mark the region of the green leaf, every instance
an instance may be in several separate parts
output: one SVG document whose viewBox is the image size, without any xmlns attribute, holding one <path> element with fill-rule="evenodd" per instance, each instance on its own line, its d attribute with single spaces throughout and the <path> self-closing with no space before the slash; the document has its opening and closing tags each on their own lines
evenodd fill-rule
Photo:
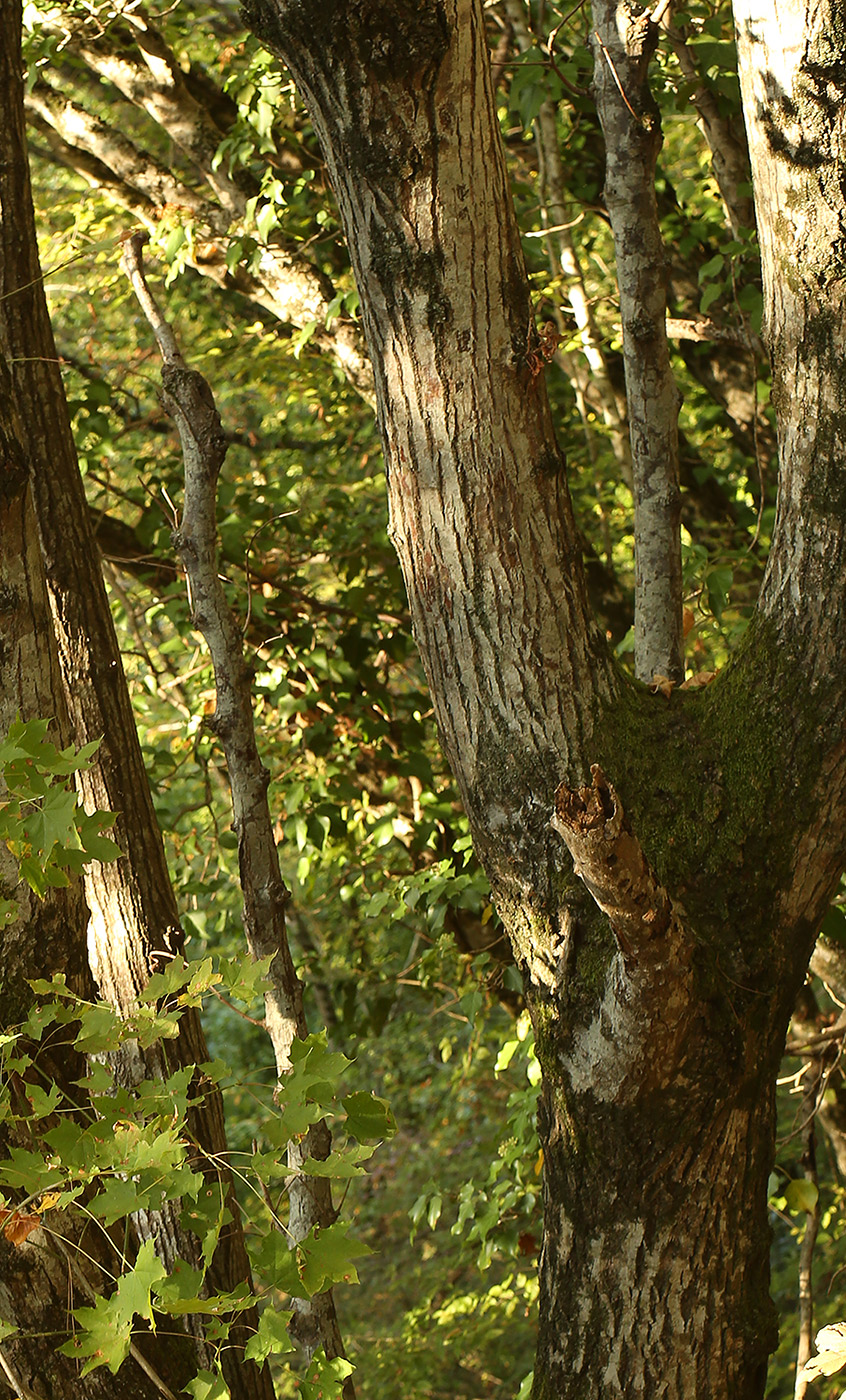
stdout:
<svg viewBox="0 0 846 1400">
<path fill-rule="evenodd" d="M 360 1163 L 371 1158 L 375 1150 L 374 1145 L 350 1144 L 346 1148 L 331 1152 L 328 1158 L 324 1160 L 309 1158 L 304 1161 L 300 1169 L 303 1175 L 312 1177 L 342 1179 L 350 1179 L 366 1174 Z"/>
<path fill-rule="evenodd" d="M 122 1024 L 116 1014 L 110 1007 L 101 1004 L 88 1006 L 80 1015 L 81 1027 L 74 1043 L 78 1049 L 89 1055 L 103 1053 L 118 1049 L 124 1037 Z"/>
<path fill-rule="evenodd" d="M 372 1250 L 361 1242 L 347 1238 L 351 1222 L 338 1222 L 322 1231 L 317 1229 L 299 1246 L 303 1261 L 300 1270 L 302 1281 L 310 1297 L 322 1292 L 340 1282 L 357 1283 L 359 1278 L 352 1260 L 371 1254 Z"/>
<path fill-rule="evenodd" d="M 816 1206 L 818 1198 L 818 1189 L 815 1183 L 803 1178 L 790 1180 L 784 1191 L 785 1198 L 788 1209 L 794 1213 L 812 1213 Z"/>
<path fill-rule="evenodd" d="M 107 1178 L 101 1185 L 100 1189 L 90 1202 L 89 1208 L 94 1216 L 102 1220 L 107 1226 L 138 1209 L 145 1203 L 136 1183 L 122 1178 Z"/>
<path fill-rule="evenodd" d="M 231 1214 L 225 1203 L 224 1193 L 220 1185 L 206 1182 L 200 1188 L 194 1201 L 184 1205 L 182 1215 L 183 1224 L 201 1239 L 204 1263 L 208 1268 L 216 1249 L 222 1228 L 232 1220 Z"/>
<path fill-rule="evenodd" d="M 72 835 L 75 841 L 76 831 L 74 820 L 78 801 L 76 793 L 59 787 L 53 787 L 43 799 L 40 811 L 32 814 L 28 821 L 31 841 L 34 850 L 49 854 L 57 843 L 63 847 L 69 844 Z"/>
<path fill-rule="evenodd" d="M 292 348 L 295 359 L 299 360 L 302 350 L 311 338 L 317 328 L 318 322 L 315 320 L 309 320 L 293 339 L 291 343 Z"/>
<path fill-rule="evenodd" d="M 301 1280 L 296 1251 L 289 1246 L 284 1236 L 278 1230 L 271 1230 L 252 1251 L 253 1261 L 266 1287 L 276 1289 L 295 1297 L 309 1297 L 310 1293 Z"/>
<path fill-rule="evenodd" d="M 195 1400 L 230 1400 L 230 1393 L 220 1372 L 213 1373 L 202 1369 L 193 1379 L 184 1386 L 183 1390 L 190 1394 Z"/>
<path fill-rule="evenodd" d="M 698 277 L 700 285 L 717 277 L 722 271 L 725 265 L 725 257 L 721 254 L 717 254 L 700 267 Z"/>
<path fill-rule="evenodd" d="M 723 290 L 722 284 L 718 283 L 709 283 L 705 288 L 700 298 L 699 309 L 701 314 L 707 314 L 712 304 L 718 300 Z"/>
<path fill-rule="evenodd" d="M 347 1114 L 346 1128 L 348 1132 L 362 1142 L 388 1139 L 396 1133 L 396 1123 L 387 1100 L 366 1092 L 357 1092 L 344 1098 L 342 1102 Z"/>
<path fill-rule="evenodd" d="M 305 1377 L 299 1381 L 299 1400 L 341 1400 L 344 1380 L 355 1370 L 354 1366 L 344 1358 L 327 1359 L 322 1348 L 315 1355 Z"/>
<path fill-rule="evenodd" d="M 280 1355 L 293 1352 L 296 1348 L 287 1330 L 292 1316 L 291 1312 L 279 1312 L 267 1305 L 261 1315 L 256 1333 L 248 1342 L 244 1352 L 245 1358 L 254 1360 L 261 1364 L 271 1355 Z"/>
<path fill-rule="evenodd" d="M 55 1167 L 51 1166 L 38 1154 L 21 1148 L 14 1147 L 9 1150 L 8 1157 L 0 1163 L 0 1183 L 10 1187 L 23 1190 L 28 1194 L 45 1191 L 57 1185 L 62 1176 Z"/>
</svg>

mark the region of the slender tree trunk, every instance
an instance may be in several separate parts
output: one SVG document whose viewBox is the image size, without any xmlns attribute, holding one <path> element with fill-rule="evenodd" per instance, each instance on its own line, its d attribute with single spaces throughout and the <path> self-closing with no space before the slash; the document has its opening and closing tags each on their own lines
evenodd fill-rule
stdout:
<svg viewBox="0 0 846 1400">
<path fill-rule="evenodd" d="M 141 261 L 146 235 L 136 233 L 124 248 L 123 267 L 158 343 L 162 359 L 163 405 L 176 422 L 182 446 L 185 484 L 182 521 L 173 539 L 185 569 L 192 603 L 194 624 L 203 634 L 214 667 L 216 700 L 214 714 L 205 721 L 222 745 L 229 775 L 234 829 L 237 833 L 246 941 L 255 960 L 270 958 L 264 1016 L 280 1080 L 291 1070 L 292 1041 L 307 1037 L 302 986 L 293 963 L 287 932 L 286 909 L 290 896 L 282 877 L 267 796 L 270 774 L 260 760 L 255 726 L 251 676 L 245 658 L 242 630 L 221 585 L 217 527 L 217 482 L 228 449 L 211 387 L 202 375 L 186 366 L 173 332 L 149 290 Z M 289 1214 L 287 1232 L 290 1243 L 301 1244 L 314 1228 L 326 1228 L 336 1220 L 329 1180 L 301 1173 L 308 1158 L 326 1160 L 331 1149 L 331 1134 L 325 1119 L 288 1144 L 287 1161 L 294 1174 L 288 1184 Z M 345 1355 L 332 1290 L 292 1300 L 294 1320 L 290 1328 L 309 1360 L 321 1345 L 329 1359 Z M 355 1400 L 354 1385 L 349 1377 L 344 1382 L 344 1400 Z"/>
<path fill-rule="evenodd" d="M 0 313 L 0 345 L 8 355 L 28 457 L 52 619 L 71 731 L 77 745 L 102 735 L 96 763 L 80 780 L 85 805 L 118 813 L 114 836 L 126 857 L 111 864 L 89 867 L 84 881 L 89 912 L 89 956 L 101 994 L 119 1008 L 129 1008 L 156 965 L 157 954 L 169 957 L 182 948 L 182 932 L 137 736 L 79 470 L 41 278 L 25 143 L 19 0 L 0 0 Z M 214 1183 L 227 1182 L 227 1148 L 219 1093 L 211 1092 L 192 1116 L 191 1127 L 202 1150 L 208 1154 L 208 1172 Z M 231 1222 L 213 1262 L 210 1283 L 228 1291 L 250 1275 L 237 1203 L 228 1185 Z M 194 1065 L 209 1059 L 197 1013 L 189 1012 L 181 1019 L 179 1039 L 146 1054 L 146 1072 L 165 1073 L 165 1055 L 179 1064 Z M 270 1374 L 239 1358 L 235 1347 L 224 1350 L 224 1367 L 234 1400 L 271 1400 Z M 166 1210 L 152 1225 L 159 1249 L 168 1262 L 195 1257 L 199 1241 L 181 1226 L 176 1210 Z M 139 1056 L 119 1069 L 130 1082 L 145 1071 Z M 232 1340 L 243 1343 L 250 1334 L 236 1322 Z M 197 1334 L 198 1355 L 205 1357 L 205 1344 Z"/>
<path fill-rule="evenodd" d="M 545 99 L 534 122 L 544 220 L 551 228 L 546 240 L 551 253 L 554 275 L 563 274 L 565 281 L 565 293 L 578 333 L 584 364 L 575 369 L 578 392 L 598 401 L 621 472 L 627 483 L 631 485 L 632 469 L 625 401 L 619 402 L 608 372 L 608 367 L 570 230 L 573 206 L 565 204 L 565 180 L 560 151 L 555 103 Z M 519 51 L 524 54 L 531 48 L 533 41 L 529 29 L 523 0 L 506 0 L 506 13 Z"/>
<path fill-rule="evenodd" d="M 89 1290 L 98 1294 L 110 1286 L 119 1254 L 106 1232 L 91 1226 L 85 1213 L 72 1208 L 44 1217 L 44 1223 L 15 1244 L 5 1228 L 0 1234 L 0 1320 L 19 1329 L 0 1343 L 0 1375 L 21 1397 L 49 1396 L 51 1400 L 151 1400 L 161 1394 L 150 1374 L 166 1377 L 176 1389 L 194 1374 L 194 1347 L 187 1337 L 168 1335 L 145 1339 L 144 1350 L 129 1359 L 118 1379 L 99 1370 L 80 1380 L 77 1362 L 54 1349 L 71 1334 L 70 1311 Z M 0 354 L 0 687 L 0 734 L 5 735 L 14 720 L 54 717 L 53 743 L 67 745 L 70 727 L 63 695 L 31 491 L 29 463 L 13 401 L 12 379 L 5 358 Z M 24 1021 L 35 999 L 27 981 L 62 972 L 77 995 L 91 997 L 94 991 L 86 950 L 87 911 L 81 884 L 49 890 L 42 901 L 17 880 L 16 865 L 3 845 L 0 849 L 0 876 L 6 894 L 14 894 L 20 912 L 0 938 L 0 1027 L 11 1028 Z M 39 1070 L 61 1089 L 66 1103 L 86 1105 L 76 1082 L 85 1075 L 85 1057 L 65 1043 L 48 1040 L 37 1048 Z M 0 1127 L 0 1149 L 30 1151 L 34 1148 L 26 1122 L 25 1079 L 18 1073 L 9 1085 L 13 1112 Z M 3 1188 L 10 1210 L 28 1194 Z M 40 1205 L 38 1199 L 21 1206 L 29 1214 Z"/>
<path fill-rule="evenodd" d="M 648 87 L 648 64 L 657 44 L 657 30 L 646 9 L 612 0 L 593 0 L 595 72 L 594 89 L 606 147 L 605 197 L 614 236 L 631 438 L 635 524 L 635 665 L 638 678 L 649 683 L 656 673 L 678 684 L 684 677 L 680 519 L 681 502 L 678 477 L 678 415 L 681 399 L 670 365 L 666 329 L 666 264 L 655 193 L 655 166 L 661 143 L 660 115 Z"/>
</svg>

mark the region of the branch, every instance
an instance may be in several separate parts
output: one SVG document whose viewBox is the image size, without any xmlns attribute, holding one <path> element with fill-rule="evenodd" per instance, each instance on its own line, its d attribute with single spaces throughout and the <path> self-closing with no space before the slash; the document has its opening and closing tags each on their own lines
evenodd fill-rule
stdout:
<svg viewBox="0 0 846 1400">
<path fill-rule="evenodd" d="M 231 275 L 226 263 L 226 236 L 240 234 L 250 198 L 259 194 L 259 184 L 247 169 L 231 177 L 225 174 L 226 162 L 214 170 L 214 159 L 223 134 L 208 111 L 195 98 L 165 41 L 136 14 L 119 53 L 112 47 L 114 40 L 88 38 L 62 21 L 69 48 L 88 68 L 74 78 L 84 83 L 88 69 L 113 83 L 128 101 L 145 112 L 190 159 L 201 177 L 214 190 L 218 202 L 196 189 L 108 124 L 42 81 L 35 85 L 26 105 L 41 129 L 52 129 L 51 148 L 59 161 L 77 170 L 94 186 L 105 188 L 151 230 L 164 205 L 182 207 L 214 236 L 197 242 L 193 267 L 220 285 L 230 285 L 283 322 L 300 330 L 315 325 L 314 343 L 334 357 L 347 378 L 367 403 L 374 404 L 373 374 L 358 323 L 337 317 L 329 330 L 325 322 L 336 291 L 329 278 L 294 246 L 275 232 L 274 241 L 262 249 L 255 273 L 238 266 Z M 210 102 L 212 85 L 207 83 L 205 93 Z"/>
<path fill-rule="evenodd" d="M 231 220 L 218 205 L 200 195 L 147 152 L 137 146 L 118 130 L 92 115 L 83 107 L 53 89 L 48 82 L 41 80 L 34 85 L 25 102 L 28 116 L 36 115 L 53 129 L 68 146 L 88 153 L 99 161 L 121 181 L 142 194 L 159 208 L 169 204 L 183 208 L 218 234 L 226 234 Z"/>
<path fill-rule="evenodd" d="M 744 125 L 741 119 L 728 120 L 721 112 L 718 100 L 703 78 L 683 32 L 673 28 L 666 13 L 659 19 L 653 13 L 653 20 L 659 23 L 666 33 L 684 76 L 692 85 L 691 99 L 699 114 L 699 126 L 710 149 L 713 169 L 733 234 L 736 239 L 742 230 L 755 229 L 755 210 L 751 190 L 751 172 Z M 748 194 L 742 195 L 739 191 L 745 184 Z"/>
<path fill-rule="evenodd" d="M 614 451 L 625 479 L 631 483 L 631 461 L 624 401 L 621 406 L 613 386 L 570 229 L 572 218 L 565 201 L 566 183 L 561 159 L 555 104 L 547 99 L 541 106 L 534 122 L 543 204 L 542 212 L 545 223 L 549 225 L 546 240 L 554 263 L 553 271 L 562 273 L 565 279 L 565 292 L 579 335 L 579 341 L 586 365 L 571 365 L 578 378 L 578 390 L 588 397 L 592 387 L 599 398 L 602 417 L 609 430 Z M 506 0 L 505 8 L 519 51 L 526 54 L 535 41 L 528 28 L 523 0 Z"/>
<path fill-rule="evenodd" d="M 146 235 L 136 234 L 125 243 L 123 265 L 162 354 L 162 403 L 176 423 L 182 444 L 185 474 L 183 521 L 172 539 L 186 571 L 194 625 L 205 638 L 213 664 L 216 692 L 216 710 L 206 724 L 222 743 L 230 781 L 234 829 L 237 834 L 246 938 L 255 959 L 270 956 L 269 978 L 271 986 L 265 997 L 266 1021 L 280 1077 L 291 1069 L 290 1050 L 293 1040 L 307 1036 L 301 985 L 294 966 L 287 936 L 285 908 L 290 896 L 281 874 L 267 797 L 269 775 L 259 757 L 252 704 L 251 675 L 245 660 L 240 625 L 227 602 L 220 582 L 216 516 L 216 486 L 227 445 L 211 389 L 204 377 L 186 366 L 172 329 L 161 312 L 145 280 L 141 257 Z M 326 1159 L 332 1146 L 328 1128 L 323 1121 L 310 1128 L 303 1140 L 289 1143 L 288 1164 L 296 1170 L 289 1189 L 289 1233 L 298 1243 L 316 1226 L 326 1227 L 335 1220 L 328 1179 L 304 1177 L 299 1170 L 308 1157 Z M 344 1355 L 331 1292 L 295 1301 L 296 1335 L 309 1356 L 322 1344 L 328 1357 Z M 343 1394 L 352 1400 L 352 1385 L 346 1381 Z"/>
<path fill-rule="evenodd" d="M 676 920 L 671 899 L 650 868 L 639 842 L 632 832 L 616 792 L 598 765 L 591 765 L 592 785 L 572 790 L 563 782 L 555 793 L 555 812 L 550 823 L 562 837 L 573 859 L 575 872 L 584 882 L 598 906 L 608 918 L 627 963 L 633 966 L 668 942 L 681 942 L 681 924 Z"/>
<path fill-rule="evenodd" d="M 669 339 L 680 340 L 724 342 L 747 349 L 753 348 L 746 330 L 738 326 L 722 326 L 707 318 L 681 318 L 667 316 L 666 321 L 666 332 Z"/>
<path fill-rule="evenodd" d="M 803 1075 L 802 1128 L 804 1178 L 815 1190 L 813 1209 L 806 1211 L 806 1222 L 799 1255 L 798 1284 L 798 1311 L 799 1333 L 797 1346 L 794 1400 L 804 1400 L 810 1379 L 804 1372 L 805 1364 L 811 1356 L 813 1333 L 813 1257 L 820 1219 L 820 1212 L 816 1155 L 815 1119 L 818 1108 L 823 1065 L 819 1058 L 813 1058 L 806 1067 Z"/>
<path fill-rule="evenodd" d="M 175 58 L 162 37 L 136 13 L 131 27 L 121 26 L 110 30 L 108 38 L 90 36 L 74 25 L 76 21 L 58 11 L 51 12 L 50 21 L 65 37 L 69 51 L 82 60 L 87 67 L 118 89 L 129 101 L 146 112 L 170 137 L 214 191 L 222 206 L 232 217 L 242 212 L 244 200 L 251 191 L 244 191 L 245 178 L 252 185 L 252 178 L 246 171 L 231 178 L 225 161 L 215 171 L 211 166 L 223 133 L 209 114 L 190 92 Z"/>
<path fill-rule="evenodd" d="M 607 152 L 605 196 L 613 231 L 619 288 L 634 479 L 635 589 L 635 660 L 637 677 L 649 683 L 657 673 L 679 682 L 683 677 L 682 587 L 677 425 L 680 396 L 671 371 L 666 331 L 666 264 L 655 196 L 655 166 L 661 143 L 660 118 L 648 87 L 648 66 L 658 33 L 640 6 L 622 7 L 613 0 L 594 0 L 596 67 L 594 86 Z"/>
</svg>

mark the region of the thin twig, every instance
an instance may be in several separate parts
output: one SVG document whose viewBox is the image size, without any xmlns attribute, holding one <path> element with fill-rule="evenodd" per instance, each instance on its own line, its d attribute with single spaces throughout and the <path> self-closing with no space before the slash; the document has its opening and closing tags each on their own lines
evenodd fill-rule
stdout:
<svg viewBox="0 0 846 1400">
<path fill-rule="evenodd" d="M 646 120 L 635 111 L 626 94 L 609 51 L 597 31 L 594 31 L 594 35 L 607 62 L 619 92 L 627 109 L 638 124 L 645 127 L 647 124 Z"/>
<path fill-rule="evenodd" d="M 34 1393 L 19 1380 L 3 1353 L 2 1349 L 0 1349 L 0 1366 L 8 1381 L 19 1400 L 38 1400 Z"/>
<path fill-rule="evenodd" d="M 817 1058 L 809 1064 L 805 1072 L 805 1089 L 802 1109 L 807 1114 L 803 1133 L 804 1147 L 802 1160 L 805 1179 L 815 1190 L 815 1198 L 812 1210 L 806 1212 L 806 1223 L 799 1255 L 798 1312 L 799 1332 L 797 1348 L 794 1400 L 804 1400 L 809 1381 L 803 1374 L 803 1368 L 811 1354 L 813 1334 L 813 1257 L 820 1217 L 816 1160 L 815 1120 L 820 1098 L 821 1061 Z"/>
</svg>

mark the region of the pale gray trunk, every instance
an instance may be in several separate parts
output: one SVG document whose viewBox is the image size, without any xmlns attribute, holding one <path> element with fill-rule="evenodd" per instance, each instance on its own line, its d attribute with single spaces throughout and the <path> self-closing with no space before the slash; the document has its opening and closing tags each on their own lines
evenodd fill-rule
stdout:
<svg viewBox="0 0 846 1400">
<path fill-rule="evenodd" d="M 666 331 L 666 261 L 655 196 L 655 165 L 661 142 L 660 117 L 648 86 L 648 65 L 657 43 L 657 31 L 645 9 L 613 0 L 594 0 L 594 89 L 606 147 L 605 199 L 613 231 L 619 293 L 633 466 L 635 557 L 635 664 L 637 677 L 649 684 L 656 674 L 677 683 L 684 679 L 679 481 L 678 476 L 678 413 L 681 401 L 670 365 Z"/>
<path fill-rule="evenodd" d="M 307 1035 L 302 986 L 294 966 L 287 934 L 285 910 L 290 896 L 282 878 L 267 795 L 270 775 L 262 763 L 257 746 L 250 670 L 246 662 L 241 626 L 227 600 L 221 582 L 217 532 L 217 481 L 228 447 L 211 388 L 202 375 L 186 366 L 173 331 L 148 288 L 142 265 L 143 234 L 135 234 L 125 245 L 123 267 L 156 338 L 162 358 L 162 403 L 177 425 L 182 448 L 185 484 L 182 520 L 172 539 L 185 570 L 194 626 L 203 634 L 213 664 L 216 698 L 214 714 L 206 719 L 206 726 L 219 740 L 225 755 L 230 786 L 234 829 L 237 834 L 245 934 L 250 951 L 255 960 L 269 959 L 265 1020 L 280 1080 L 290 1071 L 292 1042 Z M 299 1244 L 315 1229 L 330 1226 L 336 1218 L 328 1179 L 302 1174 L 301 1168 L 309 1158 L 327 1159 L 332 1137 L 324 1120 L 288 1146 L 288 1163 L 294 1173 L 288 1181 L 289 1219 L 286 1233 L 291 1244 Z M 291 1329 L 309 1360 L 320 1345 L 330 1359 L 344 1355 L 333 1296 L 330 1291 L 291 1300 L 296 1320 Z M 344 1386 L 345 1400 L 355 1400 L 353 1383 L 348 1377 Z"/>
</svg>

